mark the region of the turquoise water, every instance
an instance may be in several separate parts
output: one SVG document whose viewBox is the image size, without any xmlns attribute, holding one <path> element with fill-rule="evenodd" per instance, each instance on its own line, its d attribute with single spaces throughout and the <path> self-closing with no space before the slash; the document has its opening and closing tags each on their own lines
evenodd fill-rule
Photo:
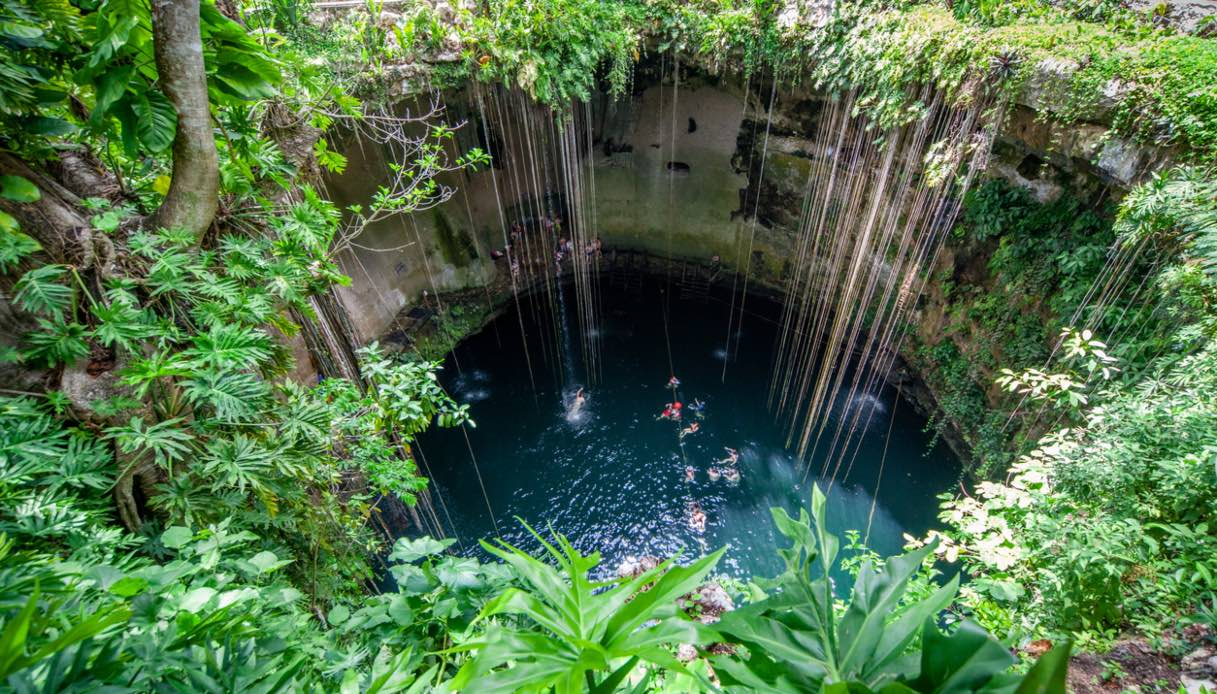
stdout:
<svg viewBox="0 0 1217 694">
<path fill-rule="evenodd" d="M 681 299 L 661 276 L 629 290 L 601 284 L 600 379 L 590 386 L 582 363 L 561 364 L 567 341 L 545 295 L 525 301 L 461 344 L 446 362 L 441 380 L 456 399 L 469 404 L 477 426 L 468 430 L 469 442 L 459 430 L 428 431 L 419 444 L 465 554 L 481 553 L 476 540 L 496 536 L 487 498 L 502 538 L 529 549 L 538 547 L 515 517 L 543 530 L 548 526 L 568 536 L 581 551 L 600 551 L 607 571 L 629 556 L 683 554 L 688 557 L 728 545 L 720 571 L 738 576 L 775 574 L 780 567 L 769 508 L 780 505 L 795 515 L 808 498 L 824 463 L 822 456 L 801 464 L 784 447 L 786 431 L 766 409 L 780 310 L 774 302 L 749 296 L 746 314 L 731 342 L 731 357 L 723 377 L 730 294 Z M 828 523 L 834 532 L 870 527 L 869 545 L 884 554 L 899 552 L 904 532 L 919 536 L 936 524 L 936 495 L 953 487 L 959 475 L 959 461 L 923 431 L 926 421 L 891 390 L 835 404 L 828 417 L 836 419 L 856 407 L 875 407 L 875 412 L 829 493 Z M 682 381 L 677 395 L 687 405 L 697 398 L 707 404 L 699 431 L 680 440 L 678 423 L 655 420 L 673 394 L 665 385 L 673 371 Z M 708 479 L 707 469 L 726 455 L 725 446 L 740 450 L 738 486 Z M 571 348 L 578 363 L 582 344 L 571 285 L 563 290 Z M 704 534 L 689 527 L 689 508 L 697 502 L 707 515 Z M 580 385 L 591 395 L 574 416 L 568 408 Z M 531 385 L 520 330 L 522 316 L 536 386 Z M 470 452 L 471 445 L 486 492 L 484 500 Z M 686 467 L 695 468 L 695 481 L 686 483 Z"/>
</svg>

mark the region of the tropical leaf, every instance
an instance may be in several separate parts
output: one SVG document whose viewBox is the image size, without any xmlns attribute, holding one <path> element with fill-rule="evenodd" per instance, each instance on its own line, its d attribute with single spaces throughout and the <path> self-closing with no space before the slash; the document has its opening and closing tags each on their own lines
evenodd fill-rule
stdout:
<svg viewBox="0 0 1217 694">
<path fill-rule="evenodd" d="M 145 425 L 142 417 L 133 417 L 127 425 L 108 428 L 106 432 L 107 437 L 115 440 L 122 451 L 134 455 L 147 452 L 152 454 L 156 463 L 162 467 L 167 468 L 174 462 L 181 460 L 190 452 L 194 437 L 182 427 L 184 420 L 176 418 L 149 425 Z"/>
<path fill-rule="evenodd" d="M 747 659 L 718 656 L 712 660 L 727 689 L 779 692 L 829 690 L 847 692 L 879 690 L 940 692 L 977 690 L 1008 669 L 1014 660 L 1002 645 L 977 626 L 966 623 L 947 636 L 936 629 L 935 619 L 957 594 L 957 576 L 922 600 L 909 600 L 906 595 L 910 579 L 932 555 L 934 543 L 884 562 L 881 569 L 865 561 L 860 568 L 844 612 L 837 611 L 830 580 L 838 544 L 825 527 L 826 499 L 817 487 L 813 489 L 810 517 L 804 510 L 797 523 L 783 511 L 773 510 L 778 530 L 793 541 L 793 548 L 781 551 L 788 569 L 772 583 L 777 591 L 768 598 L 725 614 L 715 627 L 724 637 L 747 648 Z M 922 667 L 919 680 L 905 681 L 909 671 L 919 625 Z"/>
<path fill-rule="evenodd" d="M 182 352 L 184 356 L 199 367 L 207 367 L 226 370 L 254 368 L 271 357 L 271 343 L 269 337 L 262 331 L 251 327 L 236 325 L 212 325 L 208 332 L 194 336 L 192 340 L 194 346 Z"/>
<path fill-rule="evenodd" d="M 24 310 L 49 316 L 57 321 L 62 320 L 65 313 L 71 306 L 74 295 L 73 288 L 63 282 L 69 278 L 70 269 L 62 265 L 44 265 L 26 272 L 15 285 L 15 302 Z"/>
<path fill-rule="evenodd" d="M 90 348 L 85 338 L 88 332 L 86 327 L 76 323 L 69 323 L 39 319 L 38 323 L 39 329 L 27 334 L 25 338 L 29 346 L 24 352 L 25 357 L 36 362 L 41 362 L 51 365 L 70 365 L 90 354 Z"/>
<path fill-rule="evenodd" d="M 171 102 L 158 90 L 149 89 L 132 96 L 130 103 L 136 120 L 136 132 L 139 140 L 149 152 L 158 153 L 169 148 L 175 138 L 177 123 L 177 113 Z"/>
<path fill-rule="evenodd" d="M 40 245 L 31 237 L 19 231 L 16 220 L 5 212 L 0 211 L 0 273 L 6 273 L 15 269 L 22 260 L 41 249 Z"/>
<path fill-rule="evenodd" d="M 93 308 L 93 313 L 98 322 L 93 331 L 93 336 L 105 346 L 120 346 L 129 352 L 135 352 L 141 340 L 156 334 L 156 327 L 148 324 L 146 314 L 131 303 L 120 301 L 113 301 L 106 305 L 97 304 Z"/>
<path fill-rule="evenodd" d="M 218 439 L 209 444 L 202 459 L 201 473 L 216 487 L 234 488 L 241 492 L 250 491 L 260 491 L 266 489 L 269 477 L 275 472 L 272 452 L 262 447 L 254 440 L 243 435 L 239 435 L 231 439 Z"/>
<path fill-rule="evenodd" d="M 482 542 L 484 548 L 512 566 L 528 589 L 508 589 L 482 608 L 478 621 L 500 614 L 520 614 L 541 628 L 538 632 L 490 627 L 481 641 L 454 649 L 474 652 L 452 681 L 455 689 L 476 681 L 477 691 L 541 691 L 551 686 L 593 685 L 597 672 L 611 672 L 609 679 L 620 679 L 620 663 L 634 658 L 682 673 L 686 670 L 666 649 L 677 644 L 711 641 L 715 634 L 680 611 L 677 599 L 695 589 L 721 558 L 723 549 L 702 558 L 687 567 L 675 567 L 671 560 L 637 577 L 594 583 L 587 576 L 600 562 L 599 554 L 581 555 L 564 536 L 555 533 L 553 545 L 525 524 L 557 566 L 549 565 L 500 540 L 498 547 Z M 509 668 L 497 669 L 502 663 L 513 663 Z"/>
<path fill-rule="evenodd" d="M 10 175 L 0 175 L 0 198 L 20 203 L 35 202 L 41 198 L 41 194 L 38 188 L 27 179 L 20 176 Z"/>
<path fill-rule="evenodd" d="M 212 410 L 217 419 L 227 422 L 241 421 L 259 413 L 264 404 L 264 400 L 269 394 L 269 387 L 263 382 L 248 373 L 225 373 L 217 371 L 206 371 L 195 377 L 182 381 L 182 388 L 187 400 L 197 408 L 206 408 Z"/>
</svg>

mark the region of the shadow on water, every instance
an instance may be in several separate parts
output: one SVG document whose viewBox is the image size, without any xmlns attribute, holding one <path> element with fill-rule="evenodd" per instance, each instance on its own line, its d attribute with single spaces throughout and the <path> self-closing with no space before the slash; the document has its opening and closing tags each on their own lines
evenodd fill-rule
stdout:
<svg viewBox="0 0 1217 694">
<path fill-rule="evenodd" d="M 665 385 L 670 377 L 668 343 L 665 339 L 662 278 L 654 278 L 633 292 L 602 287 L 601 382 L 589 387 L 578 364 L 572 380 L 561 366 L 543 363 L 543 351 L 552 359 L 564 340 L 556 322 L 524 307 L 524 323 L 537 381 L 537 394 L 531 388 L 514 309 L 496 320 L 501 344 L 488 329 L 457 347 L 463 375 L 449 364 L 441 378 L 456 400 L 470 404 L 477 426 L 468 432 L 503 539 L 530 550 L 539 547 L 515 517 L 543 531 L 547 526 L 567 535 L 580 551 L 601 551 L 608 572 L 629 556 L 683 554 L 687 558 L 726 544 L 731 547 L 718 569 L 734 576 L 773 575 L 781 568 L 774 548 L 780 544 L 770 518 L 770 507 L 781 506 L 796 516 L 825 461 L 813 458 L 805 483 L 803 466 L 784 448 L 785 430 L 766 409 L 779 308 L 771 301 L 751 298 L 722 383 L 728 298 L 671 299 L 668 330 L 673 368 L 681 381 L 678 396 L 688 406 L 696 397 L 707 405 L 698 432 L 680 439 L 677 432 L 694 419 L 689 413 L 681 423 L 656 419 L 673 395 Z M 922 534 L 935 524 L 938 494 L 951 488 L 960 473 L 958 461 L 924 432 L 925 421 L 906 403 L 896 404 L 894 390 L 837 402 L 828 416 L 837 419 L 857 407 L 874 408 L 846 477 L 847 461 L 829 495 L 828 522 L 832 531 L 866 530 L 878 487 L 870 534 L 870 546 L 884 555 L 900 551 L 903 533 Z M 474 540 L 495 535 L 461 431 L 431 430 L 420 441 L 467 553 L 481 553 Z M 741 478 L 735 486 L 722 479 L 711 481 L 708 472 L 729 448 L 739 449 Z M 704 534 L 689 527 L 689 507 L 697 502 L 708 517 Z M 589 397 L 572 413 L 572 404 L 581 385 Z M 569 301 L 569 326 L 579 326 Z M 694 481 L 686 482 L 687 467 L 694 467 Z M 887 447 L 882 482 L 878 474 Z"/>
</svg>

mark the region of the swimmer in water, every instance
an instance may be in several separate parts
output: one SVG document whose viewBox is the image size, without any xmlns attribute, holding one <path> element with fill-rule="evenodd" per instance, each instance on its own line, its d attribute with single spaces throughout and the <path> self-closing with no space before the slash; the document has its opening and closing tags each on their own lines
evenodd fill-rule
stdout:
<svg viewBox="0 0 1217 694">
<path fill-rule="evenodd" d="M 738 468 L 732 467 L 727 467 L 722 469 L 723 476 L 726 482 L 733 485 L 738 484 L 741 476 Z"/>
<path fill-rule="evenodd" d="M 689 408 L 699 420 L 704 418 L 705 403 L 696 398 L 689 406 Z"/>
<path fill-rule="evenodd" d="M 580 386 L 573 400 L 569 411 L 569 415 L 572 416 L 578 413 L 581 408 L 585 403 L 587 399 L 584 393 L 584 389 Z"/>
<path fill-rule="evenodd" d="M 694 467 L 690 466 L 686 466 L 685 471 L 685 482 L 690 483 L 694 481 L 696 472 Z"/>
<path fill-rule="evenodd" d="M 712 467 L 708 469 L 708 475 L 711 482 L 717 482 L 721 476 L 722 472 L 719 467 Z"/>
<path fill-rule="evenodd" d="M 719 464 L 734 465 L 739 461 L 739 453 L 735 448 L 724 447 L 728 454 L 728 456 L 715 462 Z"/>
<path fill-rule="evenodd" d="M 694 502 L 690 508 L 690 518 L 689 522 L 691 528 L 700 533 L 705 532 L 706 520 L 706 515 L 702 510 L 698 503 Z"/>
<path fill-rule="evenodd" d="M 693 422 L 688 426 L 680 431 L 679 438 L 683 440 L 687 436 L 698 432 L 700 428 L 698 422 Z"/>
<path fill-rule="evenodd" d="M 673 403 L 667 403 L 664 409 L 659 416 L 657 416 L 656 420 L 672 419 L 674 410 L 673 409 Z"/>
<path fill-rule="evenodd" d="M 673 375 L 668 382 L 666 387 L 675 390 L 680 386 L 681 382 L 677 377 Z"/>
</svg>

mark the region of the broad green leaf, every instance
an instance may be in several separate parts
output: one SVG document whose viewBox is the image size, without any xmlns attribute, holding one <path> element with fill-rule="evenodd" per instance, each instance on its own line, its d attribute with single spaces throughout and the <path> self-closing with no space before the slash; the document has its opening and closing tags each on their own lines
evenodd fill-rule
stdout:
<svg viewBox="0 0 1217 694">
<path fill-rule="evenodd" d="M 194 534 L 189 528 L 180 526 L 173 526 L 162 532 L 161 541 L 164 546 L 171 549 L 180 549 L 190 542 L 193 538 Z"/>
<path fill-rule="evenodd" d="M 257 568 L 260 574 L 264 574 L 278 569 L 291 563 L 291 560 L 280 560 L 273 552 L 267 551 L 263 551 L 256 554 L 248 560 L 250 564 Z"/>
<path fill-rule="evenodd" d="M 158 153 L 170 148 L 176 133 L 177 117 L 176 110 L 166 97 L 158 91 L 150 89 L 134 96 L 131 100 L 131 107 L 136 118 L 136 130 L 139 141 L 149 152 Z"/>
<path fill-rule="evenodd" d="M 327 621 L 332 625 L 340 625 L 348 620 L 350 616 L 350 610 L 344 605 L 339 604 L 332 608 L 327 615 Z"/>
<path fill-rule="evenodd" d="M 24 203 L 35 202 L 41 198 L 41 194 L 36 185 L 24 177 L 13 175 L 0 175 L 0 197 L 15 202 Z"/>
<path fill-rule="evenodd" d="M 121 579 L 110 586 L 108 591 L 121 597 L 132 597 L 144 591 L 148 587 L 149 583 L 146 579 L 134 576 L 126 576 Z"/>
<path fill-rule="evenodd" d="M 932 691 L 942 694 L 970 692 L 980 689 L 995 676 L 1002 672 L 1018 661 L 1004 646 L 976 624 L 965 620 L 949 635 L 939 631 L 931 618 L 924 625 L 922 639 L 922 662 L 920 675 L 912 686 L 920 691 Z"/>
<path fill-rule="evenodd" d="M 0 211 L 0 232 L 7 236 L 11 235 L 15 236 L 17 234 L 20 227 L 16 219 L 6 212 Z"/>
<path fill-rule="evenodd" d="M 447 550 L 456 541 L 452 539 L 437 540 L 429 536 L 414 539 L 403 537 L 398 539 L 394 544 L 393 549 L 389 556 L 389 561 L 408 563 L 416 561 L 423 558 L 440 554 Z"/>
<path fill-rule="evenodd" d="M 908 580 L 920 567 L 925 559 L 932 551 L 936 543 L 930 543 L 920 549 L 887 560 L 882 571 L 875 571 L 868 561 L 860 568 L 851 596 L 850 603 L 837 628 L 838 640 L 841 655 L 838 665 L 842 672 L 862 672 L 886 635 L 885 626 L 888 616 L 894 612 L 907 587 Z M 898 655 L 908 641 L 893 643 L 884 651 L 889 655 Z"/>
<path fill-rule="evenodd" d="M 624 596 L 629 600 L 611 616 L 603 639 L 611 646 L 618 647 L 640 626 L 651 619 L 656 609 L 674 604 L 677 599 L 696 590 L 721 558 L 727 548 L 721 548 L 715 552 L 700 559 L 687 567 L 675 565 L 667 568 L 652 585 L 638 594 Z M 653 579 L 647 575 L 645 581 L 649 584 Z"/>
<path fill-rule="evenodd" d="M 127 93 L 127 88 L 130 83 L 134 68 L 131 64 L 109 68 L 94 80 L 96 95 L 95 102 L 95 117 L 102 117 L 108 114 L 112 106 Z"/>
<path fill-rule="evenodd" d="M 197 612 L 203 608 L 218 592 L 213 588 L 204 586 L 193 589 L 189 591 L 184 595 L 179 603 L 179 609 L 192 613 Z"/>
</svg>

